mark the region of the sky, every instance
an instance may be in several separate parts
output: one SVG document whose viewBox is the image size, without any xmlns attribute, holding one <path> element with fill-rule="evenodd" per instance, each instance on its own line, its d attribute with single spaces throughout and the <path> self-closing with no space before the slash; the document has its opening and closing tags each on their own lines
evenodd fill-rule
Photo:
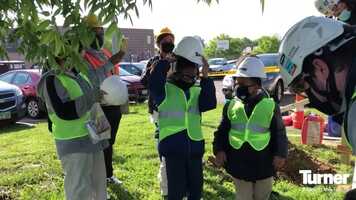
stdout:
<svg viewBox="0 0 356 200">
<path fill-rule="evenodd" d="M 233 37 L 247 37 L 251 39 L 256 39 L 264 35 L 276 35 L 281 38 L 292 25 L 304 18 L 311 15 L 320 15 L 314 6 L 314 0 L 266 0 L 264 15 L 261 10 L 260 0 L 220 0 L 218 4 L 214 3 L 209 6 L 204 2 L 197 3 L 196 0 L 153 0 L 153 6 L 152 11 L 148 5 L 142 6 L 142 0 L 138 0 L 138 5 L 141 17 L 137 18 L 133 13 L 133 26 L 129 20 L 119 19 L 119 27 L 126 28 L 146 28 L 153 29 L 156 35 L 161 28 L 167 26 L 173 31 L 178 40 L 185 36 L 194 35 L 201 36 L 206 42 L 222 33 L 228 34 Z"/>
</svg>

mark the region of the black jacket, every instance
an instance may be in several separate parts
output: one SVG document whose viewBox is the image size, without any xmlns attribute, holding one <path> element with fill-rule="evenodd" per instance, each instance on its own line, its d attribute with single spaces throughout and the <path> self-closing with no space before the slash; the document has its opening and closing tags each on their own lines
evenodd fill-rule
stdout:
<svg viewBox="0 0 356 200">
<path fill-rule="evenodd" d="M 279 156 L 285 158 L 287 157 L 288 145 L 285 127 L 282 120 L 280 110 L 278 104 L 276 104 L 273 117 L 270 126 L 271 137 L 270 142 L 266 148 L 261 151 L 254 150 L 247 142 L 238 150 L 234 149 L 229 143 L 228 135 L 232 124 L 228 118 L 227 112 L 230 102 L 227 102 L 224 107 L 223 112 L 222 120 L 217 130 L 214 134 L 213 148 L 214 154 L 220 151 L 224 151 L 227 157 L 227 161 L 224 167 L 229 174 L 238 179 L 242 179 L 246 181 L 254 181 L 264 179 L 275 175 L 275 170 L 272 163 L 274 156 Z M 261 99 L 265 97 L 265 94 L 261 92 L 259 95 L 245 104 L 245 110 L 248 117 L 250 116 L 255 106 Z"/>
<path fill-rule="evenodd" d="M 151 74 L 152 66 L 152 65 L 157 63 L 160 59 L 160 56 L 153 56 L 148 62 L 143 73 L 142 72 L 141 80 L 140 80 L 143 85 L 147 88 L 149 87 L 149 79 Z M 154 105 L 152 96 L 150 95 L 150 91 L 148 91 L 148 111 L 151 115 L 155 109 L 156 111 L 157 109 L 155 105 Z"/>
<path fill-rule="evenodd" d="M 204 141 L 193 141 L 188 137 L 187 130 L 183 130 L 183 131 L 168 137 L 163 140 L 159 142 L 159 151 L 160 155 L 167 156 L 184 157 L 188 156 L 193 157 L 199 157 L 203 156 L 204 152 Z M 164 101 L 166 93 L 165 92 L 165 85 L 167 81 L 167 73 L 170 68 L 169 62 L 161 59 L 157 63 L 156 67 L 152 71 L 150 75 L 149 82 L 149 86 L 150 94 L 152 97 L 154 105 L 158 106 Z M 199 111 L 202 113 L 216 108 L 217 103 L 214 82 L 209 78 L 203 78 L 200 82 L 201 91 L 199 98 Z M 188 101 L 190 97 L 189 90 L 184 91 L 184 92 Z M 170 83 L 175 84 L 174 81 Z"/>
</svg>

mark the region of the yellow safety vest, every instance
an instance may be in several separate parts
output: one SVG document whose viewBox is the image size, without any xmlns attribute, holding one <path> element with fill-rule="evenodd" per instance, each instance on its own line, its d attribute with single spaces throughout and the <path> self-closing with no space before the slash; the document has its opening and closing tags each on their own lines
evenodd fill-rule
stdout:
<svg viewBox="0 0 356 200">
<path fill-rule="evenodd" d="M 187 101 L 184 91 L 173 84 L 169 83 L 165 83 L 165 89 L 166 95 L 164 100 L 158 107 L 158 114 L 159 112 L 158 122 L 160 130 L 159 135 L 159 140 L 162 140 L 181 131 L 186 129 L 190 138 L 195 141 L 199 141 L 203 140 L 203 136 L 201 126 L 201 114 L 199 110 L 199 97 L 201 88 L 193 86 L 189 89 L 190 95 L 189 101 Z"/>
<path fill-rule="evenodd" d="M 229 142 L 232 147 L 236 149 L 240 149 L 245 142 L 248 142 L 256 151 L 260 151 L 264 149 L 269 143 L 271 137 L 269 128 L 274 112 L 275 106 L 275 102 L 270 98 L 264 98 L 256 105 L 250 117 L 248 118 L 244 108 L 244 104 L 242 102 L 235 99 L 231 100 L 227 113 L 228 113 L 228 117 L 231 123 L 231 128 L 229 132 Z"/>
</svg>

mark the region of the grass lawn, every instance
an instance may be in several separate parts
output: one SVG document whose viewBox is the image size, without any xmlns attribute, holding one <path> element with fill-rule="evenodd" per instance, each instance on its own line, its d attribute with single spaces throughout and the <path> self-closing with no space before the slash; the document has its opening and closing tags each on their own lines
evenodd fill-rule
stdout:
<svg viewBox="0 0 356 200">
<path fill-rule="evenodd" d="M 26 199 L 30 200 L 51 199 L 63 199 L 63 176 L 59 161 L 56 154 L 52 136 L 47 132 L 47 123 L 39 123 L 34 129 L 19 125 L 14 125 L 0 129 L 0 200 L 11 199 Z M 116 176 L 124 182 L 123 187 L 110 186 L 110 192 L 114 199 L 127 200 L 156 200 L 160 199 L 157 177 L 159 162 L 156 149 L 156 142 L 153 137 L 153 126 L 149 123 L 145 105 L 129 107 L 132 114 L 123 116 L 115 146 L 114 167 Z M 274 190 L 281 195 L 270 199 L 289 200 L 314 200 L 333 200 L 342 199 L 344 192 L 337 192 L 335 187 L 319 186 L 311 188 L 298 186 L 286 181 L 277 181 L 274 185 Z M 204 172 L 204 199 L 211 200 L 225 200 L 234 199 L 234 189 L 233 184 L 227 176 L 222 175 L 221 171 L 205 165 Z M 351 173 L 351 167 L 340 163 L 340 159 L 333 148 L 324 146 L 319 148 L 303 147 L 314 156 L 325 162 L 335 165 L 339 173 Z M 206 148 L 205 161 L 211 153 L 213 133 L 219 122 L 221 115 L 222 105 L 216 110 L 203 114 L 203 127 L 206 138 Z M 294 143 L 298 143 L 298 138 L 293 137 L 289 139 Z"/>
</svg>

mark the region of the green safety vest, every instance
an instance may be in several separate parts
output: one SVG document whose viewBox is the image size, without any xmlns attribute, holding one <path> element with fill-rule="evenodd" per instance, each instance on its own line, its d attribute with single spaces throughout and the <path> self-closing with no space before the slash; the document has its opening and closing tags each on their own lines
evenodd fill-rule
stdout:
<svg viewBox="0 0 356 200">
<path fill-rule="evenodd" d="M 86 136 L 88 132 L 85 126 L 86 123 L 89 119 L 90 115 L 89 111 L 79 119 L 71 120 L 64 120 L 58 117 L 55 112 L 49 113 L 49 117 L 52 122 L 52 132 L 56 140 L 68 140 Z M 83 91 L 77 81 L 67 75 L 63 74 L 60 74 L 56 76 L 60 81 L 63 86 L 69 94 L 70 100 L 74 100 L 79 97 L 83 95 Z M 91 84 L 85 76 L 81 75 L 89 84 Z"/>
<path fill-rule="evenodd" d="M 199 97 L 201 88 L 192 86 L 189 90 L 190 95 L 188 103 L 184 91 L 176 86 L 170 83 L 165 83 L 165 89 L 166 95 L 164 100 L 158 107 L 158 114 L 159 112 L 158 122 L 160 130 L 159 133 L 159 140 L 161 141 L 167 137 L 175 134 L 186 129 L 190 138 L 195 141 L 200 141 L 204 139 L 203 137 L 201 125 L 201 114 L 199 110 Z"/>
<path fill-rule="evenodd" d="M 246 141 L 257 151 L 262 151 L 269 143 L 271 135 L 269 129 L 270 125 L 274 112 L 275 106 L 275 102 L 270 98 L 265 98 L 257 104 L 252 112 L 251 116 L 248 118 L 244 108 L 244 104 L 240 101 L 236 100 L 231 100 L 227 113 L 228 113 L 228 117 L 231 123 L 231 128 L 229 132 L 229 142 L 231 146 L 235 149 L 239 150 Z"/>
</svg>

